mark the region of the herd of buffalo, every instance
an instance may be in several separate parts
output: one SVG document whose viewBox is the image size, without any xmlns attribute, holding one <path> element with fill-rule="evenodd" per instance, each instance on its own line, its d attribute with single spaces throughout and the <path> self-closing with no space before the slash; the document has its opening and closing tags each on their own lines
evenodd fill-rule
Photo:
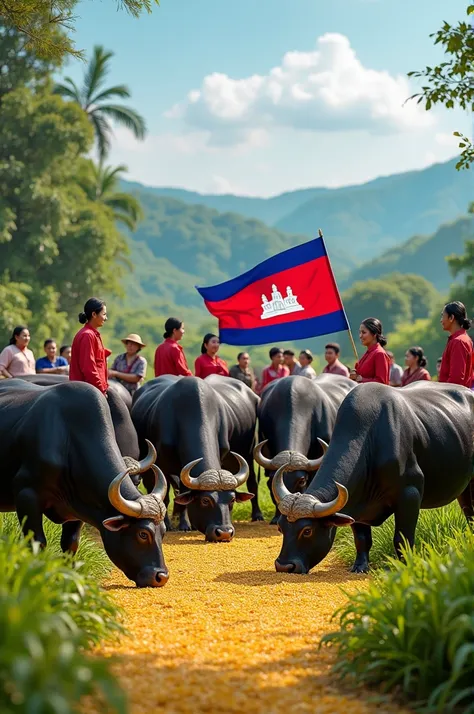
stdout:
<svg viewBox="0 0 474 714">
<path fill-rule="evenodd" d="M 275 562 L 276 571 L 305 574 L 330 552 L 338 526 L 352 526 L 357 553 L 352 572 L 368 571 L 372 526 L 378 526 L 393 514 L 395 522 L 394 546 L 398 554 L 404 537 L 412 545 L 420 509 L 444 506 L 457 498 L 468 521 L 474 518 L 474 482 L 472 478 L 474 423 L 474 391 L 457 385 L 421 382 L 399 389 L 372 383 L 357 386 L 347 378 L 324 374 L 311 381 L 298 375 L 279 379 L 267 386 L 259 399 L 242 381 L 216 376 L 201 378 L 165 376 L 147 382 L 133 397 L 118 383 L 111 382 L 107 398 L 90 385 L 56 375 L 36 375 L 27 378 L 0 380 L 0 511 L 16 511 L 25 534 L 31 532 L 38 543 L 46 545 L 42 516 L 62 525 L 61 549 L 76 552 L 83 522 L 97 528 L 109 557 L 138 587 L 165 585 L 169 576 L 162 549 L 164 534 L 171 526 L 167 513 L 170 485 L 173 489 L 180 530 L 198 530 L 211 542 L 230 542 L 233 537 L 232 511 L 234 503 L 251 499 L 252 520 L 264 520 L 259 505 L 255 462 L 266 471 L 276 507 L 275 523 L 283 535 L 282 549 Z"/>
</svg>

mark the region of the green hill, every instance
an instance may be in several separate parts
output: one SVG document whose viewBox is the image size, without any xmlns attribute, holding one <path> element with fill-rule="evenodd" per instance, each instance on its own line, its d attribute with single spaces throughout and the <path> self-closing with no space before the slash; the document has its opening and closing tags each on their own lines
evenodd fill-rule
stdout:
<svg viewBox="0 0 474 714">
<path fill-rule="evenodd" d="M 202 301 L 194 286 L 216 284 L 247 270 L 268 257 L 307 240 L 306 236 L 287 234 L 254 219 L 245 218 L 235 213 L 221 213 L 203 206 L 186 204 L 173 198 L 157 196 L 147 192 L 135 191 L 144 208 L 145 218 L 133 235 L 129 236 L 133 272 L 125 278 L 127 304 L 139 305 L 156 298 L 178 305 L 187 306 L 202 306 Z M 332 257 L 335 270 L 340 278 L 355 267 L 355 261 L 348 256 L 334 251 Z"/>
<path fill-rule="evenodd" d="M 342 286 L 347 287 L 353 282 L 376 278 L 384 274 L 394 272 L 405 273 L 415 273 L 429 280 L 439 290 L 443 292 L 447 291 L 452 281 L 447 262 L 446 257 L 454 253 L 459 254 L 463 253 L 465 241 L 474 239 L 474 220 L 472 216 L 466 216 L 448 224 L 442 225 L 432 236 L 416 236 L 385 252 L 380 256 L 358 268 L 342 281 Z"/>
<path fill-rule="evenodd" d="M 350 246 L 360 260 L 368 260 L 403 240 L 408 236 L 433 233 L 441 224 L 454 219 L 465 213 L 474 193 L 472 179 L 468 172 L 458 172 L 455 168 L 455 161 L 436 165 L 427 169 L 383 178 L 358 187 L 337 190 L 312 198 L 276 224 L 277 228 L 305 234 L 317 225 L 322 227 L 334 247 L 340 250 Z"/>
<path fill-rule="evenodd" d="M 243 217 L 257 219 L 284 232 L 313 237 L 319 227 L 323 228 L 331 257 L 347 255 L 350 262 L 364 263 L 411 236 L 432 234 L 442 224 L 456 219 L 465 212 L 473 198 L 474 188 L 469 172 L 457 172 L 454 160 L 424 169 L 376 179 L 365 184 L 334 189 L 312 188 L 293 191 L 269 198 L 258 198 L 227 195 L 207 195 L 175 188 L 162 188 L 146 187 L 136 183 L 123 182 L 124 188 L 138 193 L 142 197 L 174 198 L 187 205 L 201 206 L 222 212 L 236 213 Z"/>
</svg>

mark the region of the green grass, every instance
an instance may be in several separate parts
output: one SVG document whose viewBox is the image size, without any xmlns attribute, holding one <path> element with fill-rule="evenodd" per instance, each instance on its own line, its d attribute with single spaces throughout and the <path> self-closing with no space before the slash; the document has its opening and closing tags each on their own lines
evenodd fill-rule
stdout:
<svg viewBox="0 0 474 714">
<path fill-rule="evenodd" d="M 104 711 L 126 712 L 125 698 L 109 669 L 109 662 L 89 655 L 88 650 L 102 641 L 111 639 L 122 631 L 118 609 L 102 589 L 93 574 L 84 572 L 80 563 L 62 555 L 57 555 L 50 549 L 40 550 L 39 546 L 19 537 L 14 528 L 0 535 L 0 688 L 0 711 L 5 714 L 74 714 L 81 699 L 86 695 L 98 702 Z"/>
<path fill-rule="evenodd" d="M 443 508 L 421 511 L 416 531 L 415 545 L 425 544 L 434 545 L 446 543 L 454 533 L 461 532 L 467 527 L 466 519 L 456 501 Z M 394 521 L 393 516 L 380 526 L 372 528 L 373 545 L 370 552 L 370 563 L 373 568 L 381 568 L 387 564 L 387 559 L 395 555 L 393 544 L 394 530 Z M 344 563 L 349 566 L 353 564 L 356 554 L 352 532 L 351 528 L 339 528 L 334 545 L 334 550 Z"/>
<path fill-rule="evenodd" d="M 406 565 L 394 560 L 390 562 L 391 570 L 378 572 L 368 584 L 368 589 L 352 595 L 349 602 L 336 615 L 340 630 L 323 637 L 323 643 L 333 645 L 338 653 L 334 670 L 355 685 L 372 685 L 386 692 L 393 692 L 404 695 L 412 707 L 428 712 L 474 714 L 474 534 L 465 529 L 453 533 L 451 538 L 437 544 L 423 544 L 415 551 L 405 550 Z"/>
<path fill-rule="evenodd" d="M 81 534 L 80 544 L 75 559 L 82 563 L 82 572 L 101 580 L 111 572 L 113 566 L 106 554 L 100 541 L 95 539 L 93 531 L 86 526 L 83 530 Z M 44 529 L 47 540 L 47 551 L 53 555 L 61 555 L 60 543 L 61 531 L 61 526 L 55 524 L 44 517 L 43 522 Z M 20 537 L 21 531 L 16 513 L 0 513 L 0 536 L 10 534 L 14 534 Z"/>
</svg>

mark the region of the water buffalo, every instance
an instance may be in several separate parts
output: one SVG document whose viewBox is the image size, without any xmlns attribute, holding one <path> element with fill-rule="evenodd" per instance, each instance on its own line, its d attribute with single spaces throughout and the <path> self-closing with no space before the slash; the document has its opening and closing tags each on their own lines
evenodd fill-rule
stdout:
<svg viewBox="0 0 474 714">
<path fill-rule="evenodd" d="M 107 401 L 97 389 L 85 383 L 69 382 L 48 388 L 17 379 L 0 381 L 0 461 L 2 465 L 0 481 L 0 511 L 16 510 L 25 534 L 32 531 L 35 540 L 46 546 L 42 522 L 43 514 L 56 523 L 63 524 L 61 543 L 63 551 L 77 551 L 82 521 L 99 529 L 108 556 L 137 586 L 162 586 L 168 581 L 168 575 L 162 552 L 165 510 L 163 499 L 166 489 L 165 477 L 154 464 L 156 452 L 150 443 L 147 456 L 138 466 L 140 473 L 153 468 L 155 477 L 154 487 L 149 495 L 143 497 L 129 478 L 130 468 L 126 466 L 117 446 Z"/>
<path fill-rule="evenodd" d="M 275 471 L 283 465 L 287 465 L 284 482 L 291 493 L 304 491 L 322 462 L 323 449 L 318 439 L 329 442 L 331 438 L 339 407 L 347 394 L 355 387 L 355 382 L 340 376 L 323 374 L 312 380 L 299 376 L 286 377 L 270 383 L 263 392 L 258 411 L 260 439 L 264 440 L 257 445 L 254 452 L 255 461 L 264 468 L 269 479 L 270 489 Z M 276 524 L 278 520 L 278 510 L 271 523 Z"/>
<path fill-rule="evenodd" d="M 283 534 L 283 545 L 275 564 L 278 572 L 306 573 L 326 556 L 332 547 L 337 526 L 354 525 L 357 555 L 352 572 L 366 572 L 368 568 L 372 526 L 381 525 L 391 514 L 395 516 L 394 546 L 399 557 L 403 535 L 412 546 L 420 508 L 438 508 L 457 499 L 468 520 L 474 517 L 472 474 L 474 419 L 474 393 L 467 388 L 455 385 L 419 382 L 401 389 L 390 388 L 376 383 L 369 383 L 359 386 L 348 394 L 340 407 L 331 441 L 321 467 L 305 494 L 291 494 L 283 482 L 284 465 L 275 474 L 273 488 L 280 512 L 279 526 Z"/>
<path fill-rule="evenodd" d="M 131 396 L 123 386 L 116 382 L 110 384 L 107 401 L 110 409 L 117 444 L 121 453 L 126 459 L 126 464 L 132 468 L 131 474 L 136 486 L 139 480 L 136 462 L 139 458 L 139 450 L 138 437 L 130 415 L 130 409 L 127 405 L 129 401 L 131 406 Z M 44 374 L 29 375 L 20 378 L 28 382 L 43 386 L 53 386 L 68 383 L 70 379 L 65 375 L 42 373 Z"/>
<path fill-rule="evenodd" d="M 132 409 L 132 417 L 140 439 L 149 439 L 157 449 L 159 465 L 168 478 L 175 476 L 179 488 L 178 474 L 181 482 L 188 490 L 176 496 L 175 501 L 182 507 L 187 506 L 192 527 L 205 534 L 206 540 L 216 542 L 230 541 L 235 533 L 230 514 L 234 501 L 244 501 L 252 498 L 252 494 L 235 490 L 251 475 L 255 494 L 257 485 L 253 465 L 252 449 L 254 444 L 257 406 L 259 399 L 247 386 L 237 380 L 214 375 L 205 379 L 165 375 L 148 382 L 135 394 Z M 189 530 L 185 513 L 180 511 L 180 529 Z M 253 511 L 253 519 L 260 517 L 258 506 Z"/>
</svg>

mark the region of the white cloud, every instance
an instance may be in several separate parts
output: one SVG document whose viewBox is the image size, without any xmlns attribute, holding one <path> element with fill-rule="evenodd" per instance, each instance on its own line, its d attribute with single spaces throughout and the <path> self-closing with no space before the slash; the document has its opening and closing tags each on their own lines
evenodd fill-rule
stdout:
<svg viewBox="0 0 474 714">
<path fill-rule="evenodd" d="M 226 178 L 222 176 L 218 175 L 213 175 L 211 179 L 206 188 L 206 192 L 214 195 L 216 194 L 220 194 L 224 195 L 229 194 L 241 194 L 242 190 Z"/>
<path fill-rule="evenodd" d="M 382 135 L 395 134 L 429 126 L 434 122 L 433 115 L 425 111 L 414 102 L 404 102 L 413 93 L 406 77 L 364 67 L 346 37 L 340 34 L 330 33 L 319 37 L 315 51 L 293 51 L 285 54 L 280 65 L 265 75 L 254 75 L 237 80 L 217 72 L 204 77 L 201 88 L 192 90 L 184 101 L 174 106 L 166 115 L 170 118 L 183 120 L 188 127 L 198 132 L 208 132 L 209 145 L 226 146 L 252 141 L 258 146 L 264 139 L 266 132 L 275 127 L 283 127 L 303 131 L 337 132 L 358 130 Z"/>
<path fill-rule="evenodd" d="M 449 147 L 453 149 L 457 149 L 460 140 L 459 137 L 454 137 L 453 132 L 449 133 L 439 132 L 435 134 L 435 140 L 438 145 L 445 147 Z"/>
</svg>

